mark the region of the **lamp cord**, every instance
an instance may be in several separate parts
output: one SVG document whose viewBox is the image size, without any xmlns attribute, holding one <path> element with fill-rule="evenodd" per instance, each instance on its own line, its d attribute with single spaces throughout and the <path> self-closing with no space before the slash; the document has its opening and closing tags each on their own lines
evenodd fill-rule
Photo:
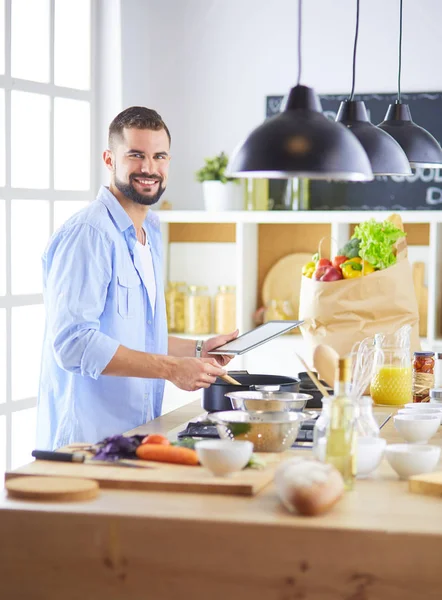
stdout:
<svg viewBox="0 0 442 600">
<path fill-rule="evenodd" d="M 302 24 L 302 0 L 298 0 L 298 74 L 297 85 L 300 85 L 302 67 L 301 50 L 301 46 L 302 46 L 301 42 Z"/>
<path fill-rule="evenodd" d="M 398 92 L 397 103 L 401 103 L 401 74 L 402 52 L 402 30 L 403 0 L 400 0 L 400 18 L 399 41 L 399 50 L 398 73 Z"/>
<path fill-rule="evenodd" d="M 356 71 L 356 59 L 357 47 L 359 28 L 359 18 L 360 4 L 360 0 L 357 0 L 356 24 L 354 43 L 353 58 L 352 83 L 352 87 L 350 96 L 349 100 L 352 101 L 354 96 L 355 85 Z"/>
</svg>

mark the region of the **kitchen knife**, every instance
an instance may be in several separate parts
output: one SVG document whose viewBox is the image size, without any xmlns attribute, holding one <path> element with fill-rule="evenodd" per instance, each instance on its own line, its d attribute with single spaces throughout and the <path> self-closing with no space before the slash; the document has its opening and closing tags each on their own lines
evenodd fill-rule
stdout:
<svg viewBox="0 0 442 600">
<path fill-rule="evenodd" d="M 70 453 L 54 451 L 38 450 L 34 450 L 31 455 L 38 460 L 46 460 L 66 462 L 80 463 L 97 466 L 118 466 L 140 468 L 154 468 L 150 465 L 144 464 L 135 464 L 127 460 L 121 459 L 114 461 L 109 461 L 90 459 L 78 452 Z"/>
</svg>

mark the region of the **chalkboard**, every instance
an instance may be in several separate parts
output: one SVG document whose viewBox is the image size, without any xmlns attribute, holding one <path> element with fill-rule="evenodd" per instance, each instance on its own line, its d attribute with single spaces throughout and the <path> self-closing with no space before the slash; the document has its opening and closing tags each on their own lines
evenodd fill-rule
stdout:
<svg viewBox="0 0 442 600">
<path fill-rule="evenodd" d="M 370 182 L 361 183 L 341 182 L 309 181 L 308 209 L 314 210 L 442 210 L 442 169 L 427 169 L 417 168 L 411 177 L 393 177 L 381 176 Z M 402 102 L 410 105 L 411 114 L 415 123 L 426 129 L 441 143 L 442 139 L 442 92 L 401 94 Z M 354 100 L 364 100 L 372 123 L 376 125 L 383 121 L 388 105 L 395 102 L 397 94 L 356 94 Z M 324 114 L 334 121 L 341 101 L 349 98 L 347 95 L 325 95 L 320 97 Z M 270 117 L 280 112 L 283 96 L 266 96 L 266 116 Z"/>
</svg>

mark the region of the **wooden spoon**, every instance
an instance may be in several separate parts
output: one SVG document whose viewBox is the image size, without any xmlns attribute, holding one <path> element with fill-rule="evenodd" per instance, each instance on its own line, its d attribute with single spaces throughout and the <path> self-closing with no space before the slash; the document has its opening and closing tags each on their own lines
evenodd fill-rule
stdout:
<svg viewBox="0 0 442 600">
<path fill-rule="evenodd" d="M 324 397 L 328 397 L 330 395 L 328 391 L 327 390 L 317 378 L 314 374 L 309 368 L 304 360 L 296 353 L 295 353 L 297 357 L 303 365 L 308 375 L 317 388 L 322 394 Z"/>
<path fill-rule="evenodd" d="M 325 381 L 330 387 L 333 386 L 335 377 L 336 369 L 338 365 L 339 357 L 338 353 L 330 346 L 324 344 L 320 344 L 315 349 L 313 353 L 313 364 L 315 369 L 318 373 L 321 380 Z"/>
<path fill-rule="evenodd" d="M 232 377 L 227 374 L 223 375 L 222 374 L 221 379 L 222 379 L 228 383 L 232 384 L 233 385 L 242 385 L 242 384 Z"/>
</svg>

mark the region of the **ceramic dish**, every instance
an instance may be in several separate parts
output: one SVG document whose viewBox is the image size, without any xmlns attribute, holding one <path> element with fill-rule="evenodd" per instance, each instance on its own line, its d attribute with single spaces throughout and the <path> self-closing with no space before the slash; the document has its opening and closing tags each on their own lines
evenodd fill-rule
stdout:
<svg viewBox="0 0 442 600">
<path fill-rule="evenodd" d="M 440 447 L 432 445 L 397 444 L 387 445 L 385 455 L 390 465 L 395 471 L 401 479 L 406 479 L 411 476 L 433 471 L 438 463 L 440 456 Z"/>
<path fill-rule="evenodd" d="M 396 429 L 406 441 L 413 443 L 426 443 L 437 431 L 440 425 L 440 415 L 429 415 L 411 414 L 409 415 L 399 414 L 394 417 L 394 425 Z"/>
<path fill-rule="evenodd" d="M 249 461 L 253 451 L 253 443 L 246 441 L 218 440 L 214 439 L 200 441 L 195 444 L 195 449 L 201 464 L 216 476 L 225 476 L 241 470 L 246 466 Z"/>
</svg>

